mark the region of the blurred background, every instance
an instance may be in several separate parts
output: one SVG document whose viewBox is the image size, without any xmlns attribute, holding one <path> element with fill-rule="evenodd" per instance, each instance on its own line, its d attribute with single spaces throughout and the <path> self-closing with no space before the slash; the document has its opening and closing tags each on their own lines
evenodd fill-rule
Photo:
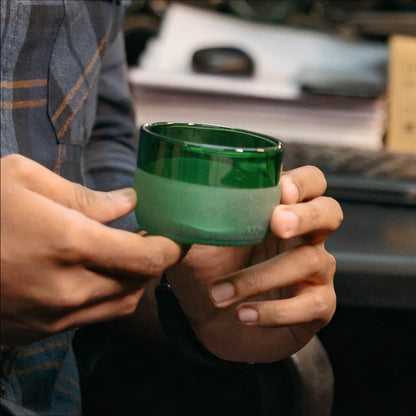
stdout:
<svg viewBox="0 0 416 416">
<path fill-rule="evenodd" d="M 335 376 L 334 415 L 415 415 L 416 325 L 416 2 L 412 0 L 234 0 L 172 1 L 162 0 L 131 1 L 125 21 L 125 39 L 130 82 L 139 124 L 152 121 L 180 121 L 213 123 L 259 131 L 279 137 L 285 144 L 284 168 L 288 169 L 307 164 L 315 164 L 324 171 L 328 180 L 327 194 L 338 199 L 343 207 L 345 219 L 339 231 L 329 238 L 327 248 L 337 259 L 336 287 L 338 306 L 334 319 L 319 335 L 329 355 Z"/>
</svg>

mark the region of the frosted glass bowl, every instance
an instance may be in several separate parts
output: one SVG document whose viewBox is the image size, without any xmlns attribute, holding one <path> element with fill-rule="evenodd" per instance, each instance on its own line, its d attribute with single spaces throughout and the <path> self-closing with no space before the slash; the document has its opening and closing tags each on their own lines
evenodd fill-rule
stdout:
<svg viewBox="0 0 416 416">
<path fill-rule="evenodd" d="M 140 130 L 139 151 L 134 181 L 134 185 L 138 198 L 135 214 L 139 225 L 150 234 L 166 236 L 180 243 L 231 246 L 237 246 L 255 244 L 263 240 L 268 234 L 270 218 L 274 207 L 280 203 L 280 178 L 282 167 L 282 143 L 274 138 L 253 132 L 215 125 L 171 122 L 159 122 L 144 124 Z"/>
</svg>

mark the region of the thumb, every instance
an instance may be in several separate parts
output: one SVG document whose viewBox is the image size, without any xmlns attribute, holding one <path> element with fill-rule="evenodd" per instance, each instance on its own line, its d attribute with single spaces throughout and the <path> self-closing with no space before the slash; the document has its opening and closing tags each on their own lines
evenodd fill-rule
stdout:
<svg viewBox="0 0 416 416">
<path fill-rule="evenodd" d="M 125 215 L 134 209 L 137 199 L 135 192 L 132 188 L 128 188 L 107 192 L 94 191 L 57 175 L 38 163 L 27 158 L 19 156 L 10 157 L 2 163 L 2 175 L 4 170 L 13 173 L 13 180 L 19 182 L 22 186 L 55 202 L 70 209 L 78 211 L 90 218 L 100 222 L 109 222 Z"/>
<path fill-rule="evenodd" d="M 94 191 L 83 186 L 75 184 L 71 197 L 63 204 L 69 208 L 77 210 L 86 216 L 99 222 L 104 223 L 115 220 L 127 214 L 134 209 L 137 202 L 136 192 L 131 188 L 122 189 L 106 192 Z"/>
</svg>

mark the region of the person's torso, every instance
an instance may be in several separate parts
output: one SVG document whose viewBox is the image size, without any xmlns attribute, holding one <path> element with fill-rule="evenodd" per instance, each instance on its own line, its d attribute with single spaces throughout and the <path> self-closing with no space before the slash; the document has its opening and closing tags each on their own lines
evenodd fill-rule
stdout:
<svg viewBox="0 0 416 416">
<path fill-rule="evenodd" d="M 1 157 L 16 153 L 29 157 L 70 180 L 82 183 L 82 154 L 94 125 L 97 100 L 97 90 L 102 58 L 122 15 L 116 0 L 99 1 L 43 0 L 1 0 Z M 16 415 L 26 409 L 45 414 L 80 414 L 81 409 L 78 374 L 71 344 L 72 333 L 64 333 L 17 349 L 17 357 L 2 353 L 2 364 L 9 368 L 10 374 L 2 382 L 3 411 L 10 405 L 9 411 Z"/>
<path fill-rule="evenodd" d="M 80 170 L 83 149 L 89 138 L 94 123 L 97 101 L 97 87 L 102 59 L 109 41 L 114 35 L 114 20 L 119 19 L 118 7 L 115 1 L 82 1 L 60 0 L 49 1 L 1 0 L 1 157 L 14 153 L 20 153 L 40 163 L 59 174 L 73 181 L 82 182 L 82 174 Z"/>
</svg>

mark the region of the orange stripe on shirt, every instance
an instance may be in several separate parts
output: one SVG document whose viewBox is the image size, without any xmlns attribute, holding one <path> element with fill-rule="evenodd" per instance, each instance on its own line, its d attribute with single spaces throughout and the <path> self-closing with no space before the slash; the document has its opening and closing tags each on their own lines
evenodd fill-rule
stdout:
<svg viewBox="0 0 416 416">
<path fill-rule="evenodd" d="M 0 101 L 0 108 L 8 109 L 15 110 L 13 109 L 18 109 L 36 107 L 41 107 L 46 105 L 48 100 L 44 99 L 37 99 L 39 100 L 35 100 L 13 101 Z"/>
<path fill-rule="evenodd" d="M 76 387 L 80 386 L 79 385 L 78 380 L 77 380 L 73 377 L 71 377 L 67 375 L 60 373 L 59 378 L 62 381 L 68 382 L 70 384 Z"/>
<path fill-rule="evenodd" d="M 91 71 L 94 65 L 97 60 L 99 55 L 105 44 L 107 37 L 108 36 L 104 36 L 100 44 L 90 62 L 83 73 L 70 91 L 64 99 L 52 118 L 53 124 L 57 120 L 69 103 L 79 89 L 86 78 Z"/>
<path fill-rule="evenodd" d="M 60 139 L 65 133 L 69 127 L 73 119 L 80 109 L 81 108 L 83 103 L 87 97 L 94 84 L 100 69 L 98 68 L 95 73 L 88 89 L 84 94 L 77 106 L 74 110 L 70 117 L 68 118 L 61 129 L 57 134 L 57 138 Z"/>
<path fill-rule="evenodd" d="M 79 402 L 80 401 L 80 397 L 79 396 L 76 392 L 69 389 L 65 387 L 58 384 L 59 385 L 55 385 L 55 389 L 66 395 L 68 395 L 72 397 L 74 399 Z"/>
<path fill-rule="evenodd" d="M 47 84 L 47 79 L 34 79 L 32 80 L 8 81 L 0 81 L 0 87 L 2 88 L 9 89 L 26 88 L 39 87 L 46 86 Z"/>
<path fill-rule="evenodd" d="M 54 173 L 60 175 L 61 171 L 61 169 L 66 152 L 66 145 L 65 143 L 63 144 L 59 144 L 58 153 L 58 158 L 54 169 Z"/>
<path fill-rule="evenodd" d="M 53 349 L 62 348 L 67 348 L 70 344 L 70 340 L 66 339 L 60 339 L 55 341 L 46 343 L 43 345 L 38 346 L 25 349 L 19 352 L 19 358 L 23 357 L 27 357 L 39 354 Z"/>
<path fill-rule="evenodd" d="M 35 366 L 22 369 L 18 369 L 12 372 L 13 375 L 17 377 L 20 376 L 30 374 L 36 372 L 45 370 L 50 369 L 59 369 L 63 366 L 61 361 L 52 361 L 50 362 L 46 362 L 42 364 Z"/>
</svg>

